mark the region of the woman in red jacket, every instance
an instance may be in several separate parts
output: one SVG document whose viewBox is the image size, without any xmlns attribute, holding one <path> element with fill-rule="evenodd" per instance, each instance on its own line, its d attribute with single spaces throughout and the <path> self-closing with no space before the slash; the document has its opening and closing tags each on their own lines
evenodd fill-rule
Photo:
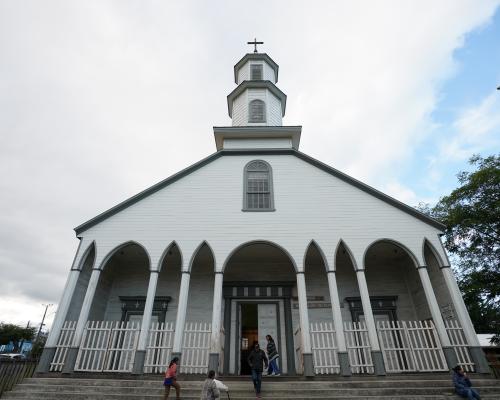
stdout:
<svg viewBox="0 0 500 400">
<path fill-rule="evenodd" d="M 177 365 L 179 361 L 179 357 L 174 357 L 171 361 L 165 374 L 164 384 L 165 388 L 165 393 L 164 400 L 168 399 L 170 391 L 170 387 L 174 387 L 176 391 L 176 399 L 180 399 L 180 386 L 177 380 Z"/>
</svg>

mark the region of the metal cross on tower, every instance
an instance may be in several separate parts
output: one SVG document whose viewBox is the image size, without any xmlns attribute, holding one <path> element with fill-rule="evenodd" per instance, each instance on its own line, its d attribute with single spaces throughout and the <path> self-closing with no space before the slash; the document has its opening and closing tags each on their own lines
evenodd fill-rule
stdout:
<svg viewBox="0 0 500 400">
<path fill-rule="evenodd" d="M 247 44 L 253 44 L 254 46 L 254 53 L 255 53 L 259 52 L 257 50 L 257 44 L 264 44 L 264 42 L 258 42 L 256 38 L 255 38 L 253 42 L 247 42 Z"/>
</svg>

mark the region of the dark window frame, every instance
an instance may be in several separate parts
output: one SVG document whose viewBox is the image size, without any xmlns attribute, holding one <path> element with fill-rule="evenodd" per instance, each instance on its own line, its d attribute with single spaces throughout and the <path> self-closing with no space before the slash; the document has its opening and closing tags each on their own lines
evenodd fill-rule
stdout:
<svg viewBox="0 0 500 400">
<path fill-rule="evenodd" d="M 258 99 L 252 99 L 248 104 L 248 122 L 251 123 L 266 123 L 266 103 L 264 100 Z M 256 113 L 253 107 L 257 105 L 261 107 L 260 114 Z"/>
<path fill-rule="evenodd" d="M 250 80 L 263 80 L 264 71 L 263 70 L 263 64 L 250 64 Z M 254 76 L 257 75 L 257 77 Z"/>
<path fill-rule="evenodd" d="M 245 165 L 244 170 L 244 174 L 243 178 L 244 182 L 243 187 L 243 206 L 242 211 L 257 212 L 264 212 L 275 211 L 274 204 L 274 193 L 272 173 L 272 169 L 269 163 L 263 160 L 252 160 Z M 249 189 L 249 178 L 252 173 L 267 173 L 267 191 L 254 191 Z M 255 194 L 268 194 L 269 198 L 269 207 L 251 207 L 249 203 L 249 195 L 253 195 Z M 258 163 L 262 163 L 266 166 L 267 170 L 266 171 L 253 167 Z"/>
</svg>

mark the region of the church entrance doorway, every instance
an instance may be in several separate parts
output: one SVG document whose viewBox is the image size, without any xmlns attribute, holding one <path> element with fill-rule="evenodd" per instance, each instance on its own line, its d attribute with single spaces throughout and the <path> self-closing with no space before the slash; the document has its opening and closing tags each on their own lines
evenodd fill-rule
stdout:
<svg viewBox="0 0 500 400">
<path fill-rule="evenodd" d="M 295 363 L 293 349 L 293 336 L 291 302 L 291 287 L 280 287 L 281 296 L 271 297 L 265 297 L 266 289 L 262 289 L 264 298 L 252 296 L 233 297 L 232 293 L 237 292 L 239 288 L 224 287 L 226 293 L 224 319 L 225 341 L 224 351 L 225 358 L 228 362 L 224 364 L 224 373 L 235 375 L 250 375 L 251 371 L 248 362 L 248 356 L 255 342 L 258 342 L 262 350 L 266 351 L 267 343 L 266 336 L 270 335 L 274 340 L 280 357 L 278 363 L 280 368 L 284 374 L 295 373 Z"/>
<path fill-rule="evenodd" d="M 251 370 L 248 361 L 248 357 L 253 348 L 254 344 L 258 342 L 261 348 L 266 352 L 267 341 L 265 336 L 269 335 L 274 339 L 278 352 L 282 348 L 280 339 L 279 312 L 279 301 L 261 303 L 256 301 L 254 302 L 239 302 L 239 322 L 237 330 L 239 336 L 237 341 L 240 345 L 239 358 L 239 375 L 251 375 Z"/>
</svg>

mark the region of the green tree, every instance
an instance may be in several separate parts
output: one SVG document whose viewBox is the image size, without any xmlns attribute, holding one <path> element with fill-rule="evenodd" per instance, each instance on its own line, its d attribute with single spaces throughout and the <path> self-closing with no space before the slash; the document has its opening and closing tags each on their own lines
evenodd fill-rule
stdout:
<svg viewBox="0 0 500 400">
<path fill-rule="evenodd" d="M 25 340 L 31 340 L 34 338 L 36 331 L 36 327 L 24 327 L 13 324 L 5 323 L 0 323 L 0 344 L 7 344 L 12 341 L 16 346 L 18 341 Z"/>
<path fill-rule="evenodd" d="M 473 156 L 468 163 L 474 167 L 473 171 L 460 172 L 458 176 L 459 186 L 448 195 L 441 198 L 434 207 L 421 206 L 418 208 L 444 223 L 447 227 L 444 236 L 444 244 L 450 255 L 458 275 L 459 285 L 472 320 L 478 333 L 495 333 L 498 341 L 500 330 L 500 154 L 483 158 L 477 155 Z"/>
</svg>

